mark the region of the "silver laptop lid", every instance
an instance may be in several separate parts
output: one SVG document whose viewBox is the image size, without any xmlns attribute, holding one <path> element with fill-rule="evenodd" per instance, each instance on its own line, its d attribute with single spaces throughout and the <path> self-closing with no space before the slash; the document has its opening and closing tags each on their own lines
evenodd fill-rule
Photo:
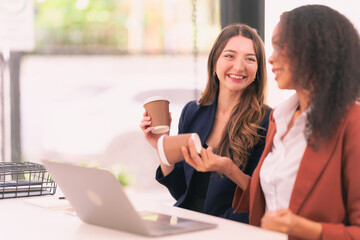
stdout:
<svg viewBox="0 0 360 240">
<path fill-rule="evenodd" d="M 131 203 L 123 190 L 121 185 L 113 175 L 109 171 L 95 168 L 91 168 L 73 165 L 68 163 L 62 163 L 43 160 L 43 163 L 61 189 L 64 194 L 81 220 L 87 223 L 148 236 L 159 236 L 208 229 L 216 227 L 216 224 L 189 219 L 182 218 L 151 212 L 142 212 L 140 216 Z"/>
<path fill-rule="evenodd" d="M 51 174 L 55 181 L 59 186 L 66 197 L 81 220 L 87 223 L 121 230 L 145 235 L 150 235 L 149 231 L 146 225 L 128 199 L 121 186 L 113 175 L 109 171 L 100 169 L 78 166 L 67 163 L 62 163 L 44 160 L 42 162 Z"/>
</svg>

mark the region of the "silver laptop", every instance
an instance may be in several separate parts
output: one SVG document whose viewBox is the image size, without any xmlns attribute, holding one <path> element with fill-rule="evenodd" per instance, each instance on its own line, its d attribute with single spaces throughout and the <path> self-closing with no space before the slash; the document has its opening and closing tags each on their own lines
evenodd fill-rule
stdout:
<svg viewBox="0 0 360 240">
<path fill-rule="evenodd" d="M 62 163 L 44 160 L 42 162 L 50 173 L 81 220 L 87 223 L 142 235 L 149 236 L 160 236 L 213 228 L 217 226 L 215 224 L 204 222 L 151 212 L 137 212 L 131 203 L 123 190 L 121 185 L 113 175 L 107 170 L 77 166 L 67 163 Z"/>
</svg>

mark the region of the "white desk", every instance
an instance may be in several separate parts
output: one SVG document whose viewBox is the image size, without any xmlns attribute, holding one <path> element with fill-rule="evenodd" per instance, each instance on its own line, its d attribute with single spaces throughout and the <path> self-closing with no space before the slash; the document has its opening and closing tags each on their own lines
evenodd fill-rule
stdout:
<svg viewBox="0 0 360 240">
<path fill-rule="evenodd" d="M 155 239 L 142 236 L 83 223 L 78 217 L 67 214 L 65 210 L 42 208 L 28 204 L 29 201 L 49 202 L 50 201 L 61 201 L 68 202 L 65 200 L 58 200 L 53 196 L 41 196 L 39 197 L 33 197 L 10 199 L 0 199 L 0 233 L 1 239 L 18 240 L 28 239 L 45 240 L 55 240 L 60 239 L 65 240 L 69 239 L 80 240 L 84 239 L 88 240 L 97 239 L 105 240 L 134 239 Z M 168 204 L 154 201 L 154 196 L 150 197 L 145 194 L 139 194 L 133 193 L 129 195 L 134 205 L 137 210 L 149 210 L 167 214 L 172 214 L 181 217 L 189 218 L 206 221 L 218 224 L 217 228 L 213 229 L 162 237 L 157 239 L 194 239 L 199 240 L 240 239 L 263 240 L 283 240 L 287 239 L 287 235 L 264 230 L 260 228 L 255 227 L 233 221 L 207 215 L 171 206 Z"/>
</svg>

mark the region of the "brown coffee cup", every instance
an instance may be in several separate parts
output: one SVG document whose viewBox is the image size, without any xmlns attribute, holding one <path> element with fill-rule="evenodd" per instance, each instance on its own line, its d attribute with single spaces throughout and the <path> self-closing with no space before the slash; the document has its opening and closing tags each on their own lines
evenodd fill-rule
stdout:
<svg viewBox="0 0 360 240">
<path fill-rule="evenodd" d="M 161 134 L 169 131 L 170 129 L 169 108 L 169 101 L 167 98 L 159 96 L 155 96 L 149 98 L 144 101 L 144 105 L 143 105 L 148 114 L 151 118 L 151 123 L 150 127 L 154 127 L 154 128 L 151 133 L 157 134 Z"/>
<path fill-rule="evenodd" d="M 174 164 L 183 160 L 184 160 L 184 158 L 181 149 L 182 146 L 188 146 L 188 142 L 189 138 L 193 139 L 195 145 L 196 151 L 200 154 L 202 146 L 201 141 L 197 133 L 189 133 L 187 134 L 181 134 L 173 136 L 164 135 L 159 138 L 158 143 L 158 154 L 160 158 L 161 161 L 166 165 L 170 166 Z"/>
</svg>

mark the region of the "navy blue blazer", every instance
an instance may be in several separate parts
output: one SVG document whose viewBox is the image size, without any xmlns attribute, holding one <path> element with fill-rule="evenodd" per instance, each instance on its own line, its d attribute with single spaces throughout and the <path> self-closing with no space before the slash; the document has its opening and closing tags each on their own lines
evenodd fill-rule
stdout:
<svg viewBox="0 0 360 240">
<path fill-rule="evenodd" d="M 212 172 L 210 178 L 204 206 L 204 213 L 238 221 L 248 223 L 248 213 L 233 213 L 232 202 L 236 186 L 230 179 L 225 176 L 221 177 L 217 172 Z M 178 133 L 197 133 L 201 140 L 203 146 L 206 146 L 206 139 L 208 138 L 214 122 L 217 105 L 217 98 L 210 106 L 200 106 L 194 101 L 187 103 L 183 109 L 180 117 Z M 180 207 L 188 195 L 192 177 L 196 170 L 184 161 L 175 164 L 173 171 L 164 177 L 159 166 L 156 172 L 156 180 L 160 183 L 167 187 L 172 196 L 178 201 L 174 205 Z M 244 173 L 251 176 L 259 161 L 265 145 L 265 138 L 269 121 L 270 107 L 260 125 L 263 129 L 259 129 L 258 133 L 264 137 L 260 139 L 259 143 L 249 150 L 247 167 L 244 169 Z"/>
</svg>

